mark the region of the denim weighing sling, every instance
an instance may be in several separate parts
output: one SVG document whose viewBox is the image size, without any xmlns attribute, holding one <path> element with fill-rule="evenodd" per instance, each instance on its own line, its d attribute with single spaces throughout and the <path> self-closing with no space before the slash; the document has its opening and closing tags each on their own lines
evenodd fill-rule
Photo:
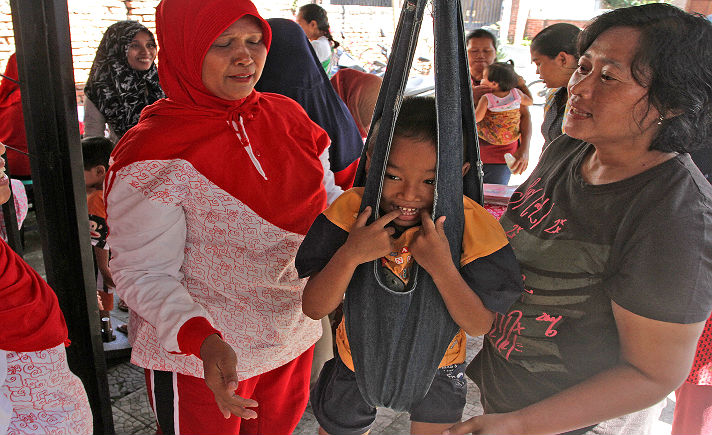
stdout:
<svg viewBox="0 0 712 435">
<path fill-rule="evenodd" d="M 433 380 L 439 364 L 459 327 L 452 319 L 432 279 L 425 270 L 414 264 L 409 284 L 403 293 L 390 290 L 382 279 L 379 259 L 358 266 L 345 294 L 344 311 L 346 326 L 358 387 L 365 401 L 374 406 L 382 406 L 401 411 L 408 410 L 425 396 Z M 433 0 L 433 14 L 435 42 L 435 86 L 438 132 L 438 157 L 433 217 L 447 216 L 445 229 L 454 263 L 459 266 L 464 222 L 463 193 L 482 204 L 482 170 L 479 155 L 469 72 L 465 50 L 462 14 L 459 0 Z M 380 119 L 381 123 L 375 141 L 370 172 L 365 174 L 365 148 L 356 175 L 355 186 L 366 186 L 360 210 L 370 205 L 375 212 L 369 219 L 369 224 L 378 217 L 381 188 L 394 128 L 411 64 L 427 0 L 407 0 L 404 5 L 394 39 L 393 48 L 374 113 L 374 121 Z M 463 146 L 472 168 L 463 181 L 461 170 L 463 162 Z"/>
</svg>

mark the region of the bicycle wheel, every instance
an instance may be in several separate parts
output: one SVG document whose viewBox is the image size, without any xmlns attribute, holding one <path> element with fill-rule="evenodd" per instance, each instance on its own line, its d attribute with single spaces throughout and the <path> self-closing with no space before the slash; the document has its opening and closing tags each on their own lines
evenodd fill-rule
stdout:
<svg viewBox="0 0 712 435">
<path fill-rule="evenodd" d="M 541 106 L 545 104 L 546 100 L 546 95 L 549 89 L 546 86 L 543 80 L 539 79 L 529 83 L 527 86 L 532 94 L 533 102 L 534 105 Z"/>
</svg>

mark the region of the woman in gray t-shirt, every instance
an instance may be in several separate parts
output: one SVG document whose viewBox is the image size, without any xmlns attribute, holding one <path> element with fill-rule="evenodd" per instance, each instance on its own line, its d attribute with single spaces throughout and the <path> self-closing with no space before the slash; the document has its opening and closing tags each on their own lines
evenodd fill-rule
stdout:
<svg viewBox="0 0 712 435">
<path fill-rule="evenodd" d="M 480 387 L 485 414 L 454 426 L 450 433 L 573 433 L 648 434 L 660 408 L 652 408 L 685 380 L 691 366 L 697 342 L 712 305 L 712 189 L 686 152 L 704 144 L 712 132 L 712 63 L 712 23 L 663 3 L 642 6 L 618 9 L 598 17 L 583 31 L 579 40 L 580 64 L 568 83 L 569 110 L 564 126 L 565 134 L 552 142 L 529 179 L 515 192 L 501 221 L 521 266 L 526 292 L 505 315 L 499 315 L 480 352 L 466 371 Z"/>
</svg>

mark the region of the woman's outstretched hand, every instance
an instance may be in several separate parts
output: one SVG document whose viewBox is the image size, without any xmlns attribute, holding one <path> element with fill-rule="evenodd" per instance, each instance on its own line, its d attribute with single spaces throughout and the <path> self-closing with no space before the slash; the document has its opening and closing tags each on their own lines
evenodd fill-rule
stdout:
<svg viewBox="0 0 712 435">
<path fill-rule="evenodd" d="M 200 356 L 203 362 L 205 382 L 213 393 L 217 404 L 226 419 L 232 414 L 245 419 L 257 418 L 257 413 L 249 408 L 258 406 L 257 401 L 240 397 L 235 394 L 238 384 L 238 379 L 236 371 L 237 358 L 233 349 L 216 334 L 212 334 L 203 341 L 200 351 Z"/>
</svg>

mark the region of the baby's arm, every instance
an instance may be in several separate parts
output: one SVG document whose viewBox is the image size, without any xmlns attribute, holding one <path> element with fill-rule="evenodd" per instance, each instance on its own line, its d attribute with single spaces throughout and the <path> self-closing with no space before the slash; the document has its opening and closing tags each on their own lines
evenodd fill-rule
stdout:
<svg viewBox="0 0 712 435">
<path fill-rule="evenodd" d="M 528 88 L 524 79 L 522 76 L 518 76 L 518 82 L 516 88 L 520 90 L 526 95 L 530 97 L 532 97 L 532 95 L 530 89 Z"/>
<path fill-rule="evenodd" d="M 310 318 L 317 320 L 322 318 L 336 309 L 341 301 L 355 270 L 358 265 L 381 257 L 392 251 L 392 241 L 391 236 L 396 230 L 384 227 L 401 214 L 399 210 L 392 211 L 376 220 L 370 225 L 365 225 L 371 212 L 371 207 L 366 207 L 359 215 L 352 227 L 346 242 L 335 253 L 324 268 L 317 273 L 311 275 L 305 287 L 302 298 L 302 310 Z"/>
<path fill-rule="evenodd" d="M 475 112 L 475 116 L 476 122 L 480 122 L 484 118 L 487 111 L 487 100 L 486 96 L 483 95 L 480 99 L 477 105 Z"/>
<path fill-rule="evenodd" d="M 488 332 L 495 318 L 495 314 L 484 306 L 480 298 L 465 281 L 451 258 L 450 247 L 444 232 L 445 216 L 438 218 L 436 222 L 432 221 L 430 214 L 424 211 L 421 215 L 421 228 L 416 234 L 409 248 L 415 260 L 429 273 L 437 287 L 453 320 L 471 336 L 479 336 Z"/>
<path fill-rule="evenodd" d="M 524 106 L 529 106 L 533 104 L 533 100 L 532 97 L 526 94 L 519 89 L 514 88 L 516 89 L 516 90 L 519 94 L 521 98 L 521 102 L 520 104 Z"/>
</svg>

